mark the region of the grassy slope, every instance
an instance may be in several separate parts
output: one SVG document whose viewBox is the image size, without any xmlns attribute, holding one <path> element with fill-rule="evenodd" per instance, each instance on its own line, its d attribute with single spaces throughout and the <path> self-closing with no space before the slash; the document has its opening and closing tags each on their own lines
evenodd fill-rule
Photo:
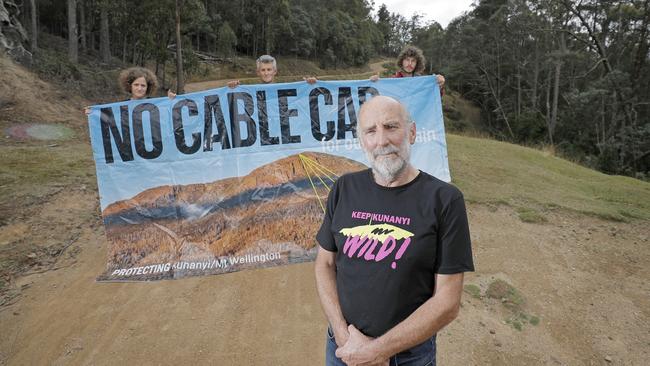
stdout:
<svg viewBox="0 0 650 366">
<path fill-rule="evenodd" d="M 340 69 L 321 69 L 315 62 L 301 59 L 292 58 L 278 57 L 277 62 L 278 73 L 275 79 L 276 82 L 287 82 L 300 81 L 306 76 L 315 76 L 322 80 L 354 79 L 359 78 L 367 78 L 371 76 L 372 72 L 368 66 Z M 197 72 L 190 77 L 188 82 L 195 82 L 224 79 L 238 79 L 245 84 L 250 84 L 259 83 L 259 79 L 256 75 L 256 68 L 255 59 L 248 57 L 238 57 L 237 62 L 237 66 L 220 64 L 199 66 Z"/>
<path fill-rule="evenodd" d="M 76 184 L 94 185 L 94 167 L 88 144 L 87 127 L 81 107 L 86 104 L 83 99 L 63 89 L 43 81 L 27 70 L 18 66 L 4 57 L 0 57 L 0 69 L 3 81 L 0 87 L 0 131 L 21 123 L 38 123 L 62 125 L 74 131 L 74 137 L 63 141 L 16 141 L 9 138 L 4 134 L 0 136 L 0 155 L 2 159 L 0 166 L 0 224 L 22 213 L 26 207 L 39 201 L 61 187 Z"/>
<path fill-rule="evenodd" d="M 468 201 L 473 202 L 508 204 L 523 210 L 530 209 L 540 212 L 558 207 L 615 220 L 624 220 L 631 218 L 650 219 L 650 183 L 623 176 L 609 176 L 550 155 L 541 151 L 516 145 L 485 139 L 466 137 L 448 134 L 448 152 L 453 182 L 463 190 Z"/>
</svg>

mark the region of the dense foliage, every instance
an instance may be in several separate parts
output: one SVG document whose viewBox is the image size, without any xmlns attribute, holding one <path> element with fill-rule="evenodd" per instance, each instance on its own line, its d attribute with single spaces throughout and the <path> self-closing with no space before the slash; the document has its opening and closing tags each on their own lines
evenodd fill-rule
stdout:
<svg viewBox="0 0 650 366">
<path fill-rule="evenodd" d="M 364 0 L 336 0 L 324 2 L 305 0 L 180 0 L 182 33 L 186 41 L 182 42 L 184 48 L 215 54 L 219 57 L 230 58 L 235 53 L 256 57 L 262 54 L 294 55 L 319 61 L 325 67 L 361 66 L 381 49 L 382 34 L 371 16 L 371 5 Z M 99 50 L 101 27 L 100 20 L 102 11 L 108 12 L 111 54 L 136 63 L 151 59 L 162 61 L 167 57 L 166 49 L 174 44 L 174 22 L 175 0 L 76 0 L 79 14 L 84 14 L 85 24 L 81 24 L 77 15 L 79 34 L 85 44 L 81 46 Z M 67 37 L 68 32 L 66 7 L 64 2 L 55 0 L 39 0 L 39 23 L 46 31 Z"/>
<path fill-rule="evenodd" d="M 607 1 L 585 0 L 481 0 L 471 11 L 456 19 L 443 31 L 436 25 L 421 27 L 414 33 L 414 42 L 424 49 L 435 70 L 441 70 L 446 76 L 450 86 L 481 106 L 485 128 L 495 135 L 511 141 L 530 143 L 549 143 L 566 155 L 604 172 L 629 175 L 647 179 L 650 172 L 650 73 L 648 67 L 650 4 L 648 0 Z"/>
</svg>

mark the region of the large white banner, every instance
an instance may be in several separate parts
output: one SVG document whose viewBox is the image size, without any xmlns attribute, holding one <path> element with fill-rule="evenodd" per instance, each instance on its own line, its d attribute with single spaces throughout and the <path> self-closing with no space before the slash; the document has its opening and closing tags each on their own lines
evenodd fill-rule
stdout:
<svg viewBox="0 0 650 366">
<path fill-rule="evenodd" d="M 160 98 L 93 106 L 89 118 L 90 134 L 97 171 L 101 207 L 109 245 L 108 269 L 97 279 L 107 281 L 152 280 L 221 273 L 314 260 L 317 246 L 314 236 L 321 221 L 328 192 L 336 178 L 345 173 L 366 168 L 364 156 L 356 138 L 357 115 L 361 104 L 376 95 L 393 96 L 406 106 L 417 126 L 417 138 L 411 152 L 411 162 L 418 168 L 446 181 L 450 180 L 439 89 L 433 76 L 414 78 L 321 82 L 311 85 L 304 82 L 240 86 L 235 89 L 221 88 L 178 96 L 174 99 Z"/>
</svg>

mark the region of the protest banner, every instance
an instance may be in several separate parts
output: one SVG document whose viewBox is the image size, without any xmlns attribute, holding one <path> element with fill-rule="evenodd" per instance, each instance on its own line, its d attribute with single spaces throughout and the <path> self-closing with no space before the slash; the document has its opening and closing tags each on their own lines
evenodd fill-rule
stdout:
<svg viewBox="0 0 650 366">
<path fill-rule="evenodd" d="M 411 151 L 411 160 L 414 166 L 445 181 L 450 181 L 440 96 L 434 76 L 414 78 L 346 81 L 320 81 L 312 86 L 304 82 L 241 86 L 235 89 L 221 88 L 178 96 L 174 99 L 158 98 L 93 106 L 89 118 L 90 135 L 96 166 L 101 209 L 109 246 L 107 270 L 97 278 L 101 281 L 133 281 L 167 279 L 268 267 L 314 260 L 317 249 L 315 235 L 322 219 L 329 189 L 337 178 L 343 174 L 367 168 L 356 134 L 357 115 L 361 104 L 376 95 L 394 96 L 406 106 L 417 126 L 416 142 Z"/>
</svg>

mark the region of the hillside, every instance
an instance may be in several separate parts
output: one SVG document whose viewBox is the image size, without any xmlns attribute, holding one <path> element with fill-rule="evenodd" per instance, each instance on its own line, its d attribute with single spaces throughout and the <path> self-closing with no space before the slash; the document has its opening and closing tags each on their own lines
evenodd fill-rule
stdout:
<svg viewBox="0 0 650 366">
<path fill-rule="evenodd" d="M 275 78 L 276 82 L 290 82 L 302 80 L 303 77 L 314 76 L 323 80 L 346 79 L 357 79 L 370 77 L 375 71 L 386 60 L 380 60 L 364 67 L 341 69 L 323 69 L 317 66 L 314 62 L 306 60 L 290 58 L 278 58 L 277 65 L 278 72 Z M 202 69 L 197 75 L 193 75 L 185 87 L 185 92 L 191 92 L 226 86 L 226 82 L 230 80 L 239 80 L 244 84 L 253 84 L 259 82 L 259 78 L 256 74 L 256 66 L 255 59 L 247 57 L 240 57 L 237 62 L 237 66 L 220 64 L 205 66 Z"/>
<path fill-rule="evenodd" d="M 2 80 L 0 90 L 0 125 L 4 133 L 0 147 L 0 294 L 0 365 L 51 364 L 180 364 L 191 363 L 248 364 L 322 365 L 326 323 L 315 291 L 312 263 L 153 283 L 95 283 L 95 279 L 106 267 L 107 249 L 85 119 L 78 107 L 84 100 L 74 96 L 64 99 L 56 87 L 42 81 L 0 56 Z M 650 343 L 650 267 L 650 183 L 619 176 L 608 176 L 537 150 L 491 140 L 447 134 L 452 180 L 462 189 L 467 200 L 477 273 L 468 274 L 460 317 L 438 335 L 439 363 L 447 365 L 603 365 L 607 364 L 642 365 L 647 360 Z M 65 126 L 75 133 L 60 140 L 18 139 L 6 135 L 6 130 L 19 124 L 36 123 Z"/>
<path fill-rule="evenodd" d="M 470 202 L 500 204 L 504 204 L 522 210 L 531 210 L 542 218 L 545 212 L 560 209 L 565 209 L 617 221 L 625 221 L 632 218 L 650 220 L 650 183 L 627 177 L 607 175 L 551 155 L 546 152 L 492 140 L 448 135 L 449 155 L 453 181 L 465 192 L 465 196 Z"/>
</svg>

